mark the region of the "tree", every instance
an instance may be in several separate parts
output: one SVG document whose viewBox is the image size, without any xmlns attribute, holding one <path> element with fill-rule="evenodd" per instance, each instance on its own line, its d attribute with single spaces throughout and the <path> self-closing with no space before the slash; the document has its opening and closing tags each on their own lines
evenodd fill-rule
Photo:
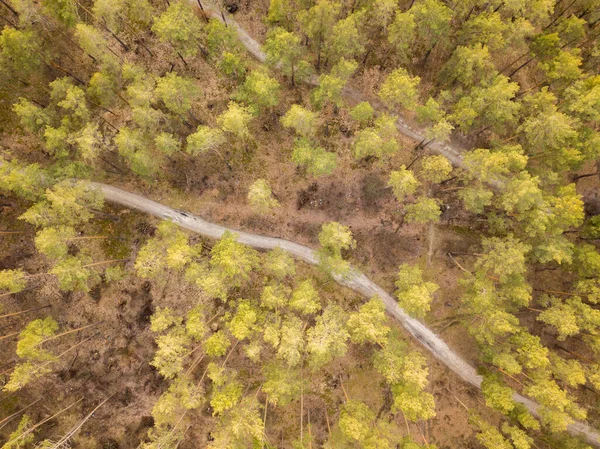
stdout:
<svg viewBox="0 0 600 449">
<path fill-rule="evenodd" d="M 279 207 L 279 202 L 273 197 L 270 185 L 265 179 L 258 179 L 250 186 L 248 194 L 248 199 L 253 208 L 254 208 L 260 213 L 264 213 L 276 207 Z"/>
<path fill-rule="evenodd" d="M 467 46 L 459 46 L 455 49 L 450 58 L 441 71 L 444 79 L 456 80 L 463 86 L 467 88 L 477 85 L 492 78 L 495 75 L 496 71 L 487 46 L 482 44 Z"/>
<path fill-rule="evenodd" d="M 210 151 L 216 151 L 218 147 L 226 141 L 222 131 L 219 129 L 213 128 L 203 125 L 197 126 L 196 133 L 188 134 L 187 141 L 186 151 L 194 156 Z"/>
<path fill-rule="evenodd" d="M 21 358 L 30 361 L 43 362 L 56 360 L 56 357 L 46 350 L 39 346 L 57 333 L 59 329 L 58 323 L 51 317 L 47 317 L 43 319 L 36 319 L 28 323 L 26 327 L 21 331 L 17 345 L 16 354 Z"/>
<path fill-rule="evenodd" d="M 371 122 L 374 115 L 374 110 L 368 101 L 363 101 L 351 109 L 350 112 L 351 117 L 355 120 L 362 126 L 364 126 Z"/>
<path fill-rule="evenodd" d="M 485 207 L 492 205 L 494 195 L 493 191 L 487 189 L 483 187 L 466 187 L 459 191 L 458 194 L 466 210 L 474 213 L 481 214 L 484 212 Z"/>
<path fill-rule="evenodd" d="M 179 151 L 181 147 L 181 143 L 179 139 L 172 134 L 165 132 L 161 132 L 154 137 L 154 144 L 157 150 L 162 154 L 170 156 L 174 154 Z"/>
<path fill-rule="evenodd" d="M 400 170 L 390 172 L 390 178 L 388 182 L 388 186 L 391 187 L 396 198 L 399 202 L 403 202 L 406 196 L 413 195 L 420 183 L 416 178 L 411 170 L 406 169 L 405 165 L 401 165 Z"/>
<path fill-rule="evenodd" d="M 337 156 L 335 153 L 326 151 L 324 148 L 313 145 L 309 140 L 302 138 L 296 139 L 292 155 L 292 161 L 296 164 L 302 166 L 306 166 L 306 170 L 312 175 L 316 177 L 331 174 L 335 169 L 337 165 Z"/>
<path fill-rule="evenodd" d="M 134 266 L 139 276 L 143 278 L 154 278 L 164 274 L 167 269 L 172 269 L 182 271 L 193 259 L 198 253 L 198 249 L 189 245 L 187 237 L 176 225 L 168 221 L 163 221 L 159 224 L 155 237 L 151 238 L 139 251 Z"/>
<path fill-rule="evenodd" d="M 39 134 L 50 124 L 51 118 L 48 112 L 39 106 L 24 98 L 20 97 L 19 102 L 14 104 L 12 108 L 13 112 L 19 117 L 21 125 L 25 130 L 35 134 Z"/>
<path fill-rule="evenodd" d="M 92 261 L 88 256 L 82 255 L 76 256 L 66 256 L 55 264 L 49 272 L 57 277 L 61 290 L 66 291 L 82 291 L 89 292 L 92 286 L 100 282 L 100 277 L 96 271 L 91 269 Z"/>
<path fill-rule="evenodd" d="M 346 351 L 349 335 L 345 328 L 345 314 L 339 305 L 329 305 L 324 309 L 323 314 L 316 318 L 316 324 L 307 331 L 307 340 L 306 349 L 309 355 L 309 362 L 312 368 L 316 370 L 325 365 L 337 357 L 344 355 Z"/>
<path fill-rule="evenodd" d="M 184 115 L 190 111 L 193 103 L 200 94 L 200 90 L 192 79 L 179 77 L 175 72 L 169 72 L 162 77 L 158 78 L 156 82 L 155 94 L 157 98 L 161 100 L 169 111 L 177 115 Z"/>
<path fill-rule="evenodd" d="M 321 109 L 325 105 L 329 103 L 339 107 L 343 106 L 342 91 L 350 78 L 358 66 L 355 61 L 351 61 L 341 58 L 335 66 L 331 70 L 329 74 L 324 74 L 319 77 L 318 86 L 312 91 L 312 103 L 317 109 Z"/>
<path fill-rule="evenodd" d="M 395 284 L 398 289 L 395 293 L 401 307 L 405 309 L 410 315 L 423 316 L 430 310 L 430 303 L 432 299 L 432 295 L 439 289 L 439 286 L 432 282 L 427 282 L 423 280 L 422 271 L 419 267 L 406 264 L 402 264 L 399 268 L 398 279 Z"/>
<path fill-rule="evenodd" d="M 482 419 L 478 415 L 472 414 L 469 419 L 469 422 L 479 430 L 476 436 L 477 440 L 487 449 L 512 449 L 513 447 L 502 435 L 498 429 Z"/>
<path fill-rule="evenodd" d="M 109 73 L 106 69 L 93 74 L 88 83 L 87 89 L 87 93 L 91 100 L 104 107 L 109 107 L 117 97 L 116 93 L 120 87 L 117 82 L 117 78 L 115 74 Z"/>
<path fill-rule="evenodd" d="M 393 45 L 397 55 L 401 61 L 406 61 L 410 59 L 410 50 L 415 38 L 415 30 L 416 26 L 414 16 L 412 13 L 398 10 L 395 15 L 394 21 L 389 25 L 387 38 L 389 43 Z"/>
<path fill-rule="evenodd" d="M 35 239 L 35 246 L 38 251 L 51 259 L 58 260 L 62 259 L 68 255 L 68 242 L 74 238 L 76 233 L 74 228 L 66 226 L 57 226 L 55 227 L 47 227 L 37 232 Z"/>
<path fill-rule="evenodd" d="M 94 162 L 98 157 L 103 145 L 103 137 L 100 131 L 97 123 L 88 123 L 70 139 L 76 146 L 82 159 L 87 162 L 90 163 Z"/>
<path fill-rule="evenodd" d="M 22 77 L 26 78 L 39 71 L 43 62 L 39 37 L 31 30 L 19 30 L 9 27 L 4 27 L 0 36 L 0 67 L 5 70 L 12 76 L 20 78 Z"/>
<path fill-rule="evenodd" d="M 450 117 L 452 121 L 466 131 L 472 130 L 476 126 L 490 126 L 496 133 L 501 133 L 510 125 L 514 124 L 520 107 L 513 99 L 519 90 L 519 84 L 510 81 L 508 77 L 501 75 L 497 75 L 489 81 L 484 81 L 479 85 L 473 88 L 455 104 L 453 113 Z"/>
<path fill-rule="evenodd" d="M 252 116 L 250 108 L 242 106 L 234 102 L 229 102 L 227 110 L 217 117 L 217 122 L 221 129 L 226 132 L 232 133 L 243 141 L 245 141 L 250 135 L 248 127 L 248 124 L 252 118 Z"/>
<path fill-rule="evenodd" d="M 265 286 L 262 291 L 260 299 L 261 305 L 263 307 L 274 310 L 279 310 L 286 306 L 288 302 L 288 297 L 291 291 L 291 289 L 285 285 L 280 283 L 274 283 Z"/>
<path fill-rule="evenodd" d="M 115 55 L 110 52 L 109 47 L 101 32 L 94 26 L 83 23 L 77 23 L 75 30 L 75 36 L 79 44 L 88 55 L 92 57 L 97 61 L 102 63 L 107 68 L 115 68 L 119 63 Z"/>
<path fill-rule="evenodd" d="M 440 183 L 450 178 L 450 174 L 453 168 L 451 164 L 445 156 L 439 155 L 425 156 L 421 162 L 421 175 L 427 180 L 433 183 Z"/>
<path fill-rule="evenodd" d="M 279 96 L 280 86 L 277 80 L 273 79 L 264 70 L 254 70 L 247 76 L 245 81 L 239 89 L 235 96 L 235 99 L 244 102 L 250 106 L 258 113 L 275 106 L 279 103 Z"/>
<path fill-rule="evenodd" d="M 356 247 L 356 243 L 349 228 L 336 222 L 331 222 L 323 225 L 319 237 L 319 241 L 321 245 L 321 249 L 317 251 L 317 257 L 321 266 L 328 272 L 335 275 L 344 275 L 348 273 L 350 269 L 349 263 L 343 259 L 342 252 Z"/>
<path fill-rule="evenodd" d="M 253 398 L 244 398 L 234 407 L 224 413 L 220 418 L 216 432 L 214 434 L 215 440 L 207 446 L 210 449 L 218 449 L 244 447 L 250 442 L 257 447 L 264 445 L 265 436 L 264 431 L 264 423 L 258 408 L 258 402 Z"/>
<path fill-rule="evenodd" d="M 290 308 L 299 311 L 304 314 L 314 314 L 321 310 L 321 300 L 318 293 L 310 279 L 306 279 L 298 284 L 296 288 L 293 291 L 289 304 Z"/>
<path fill-rule="evenodd" d="M 100 210 L 103 206 L 103 199 L 101 193 L 96 189 L 91 188 L 86 182 L 65 180 L 58 183 L 46 190 L 44 200 L 35 204 L 26 212 L 19 217 L 29 223 L 39 227 L 43 227 L 58 225 L 76 226 L 76 225 L 89 222 L 94 216 L 93 210 Z"/>
<path fill-rule="evenodd" d="M 50 368 L 43 364 L 41 365 L 26 361 L 27 362 L 18 363 L 13 370 L 8 381 L 5 384 L 2 389 L 6 392 L 11 393 L 19 390 L 35 380 L 51 372 Z"/>
<path fill-rule="evenodd" d="M 228 76 L 238 79 L 242 77 L 246 70 L 246 64 L 243 52 L 243 47 L 234 28 L 226 25 L 216 18 L 211 18 L 206 28 L 206 42 L 209 55 L 216 63 L 218 68 Z"/>
<path fill-rule="evenodd" d="M 492 12 L 475 15 L 464 23 L 460 33 L 459 40 L 462 45 L 468 45 L 479 44 L 484 45 L 493 50 L 497 50 L 505 46 L 504 36 L 506 33 L 508 26 L 502 19 L 498 12 Z"/>
<path fill-rule="evenodd" d="M 15 159 L 8 161 L 0 157 L 0 189 L 6 192 L 12 192 L 22 198 L 32 201 L 39 200 L 44 194 L 44 189 L 51 180 L 49 174 L 42 169 L 38 164 L 34 164 L 24 165 Z"/>
<path fill-rule="evenodd" d="M 286 362 L 289 368 L 295 367 L 302 361 L 306 348 L 306 344 L 304 332 L 305 324 L 298 318 L 292 316 L 282 322 L 280 333 L 280 340 L 277 351 L 277 356 Z"/>
<path fill-rule="evenodd" d="M 176 426 L 179 416 L 186 411 L 200 407 L 204 402 L 204 392 L 201 386 L 196 385 L 192 382 L 182 377 L 179 377 L 173 381 L 166 392 L 162 394 L 152 408 L 152 416 L 154 419 L 154 424 L 155 428 Z"/>
<path fill-rule="evenodd" d="M 301 385 L 302 381 L 297 370 L 293 370 L 275 363 L 266 364 L 262 369 L 262 371 L 265 381 L 261 389 L 267 394 L 267 399 L 270 404 L 284 407 L 301 394 Z"/>
<path fill-rule="evenodd" d="M 393 108 L 400 107 L 412 110 L 416 107 L 418 99 L 418 92 L 417 87 L 420 82 L 420 78 L 410 76 L 406 70 L 402 68 L 398 68 L 389 74 L 380 89 L 378 95 L 384 103 Z"/>
<path fill-rule="evenodd" d="M 208 294 L 226 301 L 227 297 L 227 291 L 231 288 L 239 287 L 250 278 L 251 271 L 258 267 L 260 259 L 256 251 L 244 245 L 237 242 L 237 235 L 227 230 L 212 249 L 208 268 L 199 264 L 191 264 L 186 273 L 187 278 L 194 282 Z"/>
<path fill-rule="evenodd" d="M 389 327 L 385 325 L 386 320 L 385 311 L 385 307 L 378 297 L 373 297 L 366 303 L 360 306 L 359 312 L 351 313 L 347 323 L 348 328 L 352 342 L 360 344 L 367 342 L 376 343 L 384 346 L 387 342 L 387 334 L 391 331 Z"/>
<path fill-rule="evenodd" d="M 419 199 L 416 203 L 406 205 L 405 208 L 406 215 L 405 216 L 405 220 L 410 223 L 414 222 L 417 223 L 438 223 L 441 212 L 438 201 L 437 199 L 424 197 Z"/>
<path fill-rule="evenodd" d="M 381 157 L 393 154 L 398 151 L 399 145 L 396 139 L 398 135 L 397 130 L 395 125 L 396 117 L 383 114 L 376 119 L 373 127 L 363 129 L 357 132 L 353 146 L 354 157 L 358 159 L 370 156 Z"/>
<path fill-rule="evenodd" d="M 0 289 L 7 290 L 11 293 L 17 293 L 23 290 L 26 286 L 27 282 L 25 272 L 20 269 L 15 270 L 0 270 Z"/>
<path fill-rule="evenodd" d="M 199 41 L 202 29 L 202 24 L 195 14 L 189 3 L 182 1 L 173 1 L 167 8 L 165 12 L 157 18 L 152 26 L 152 30 L 156 33 L 160 41 L 171 44 L 176 52 L 183 58 L 193 57 L 198 53 L 199 47 Z"/>
<path fill-rule="evenodd" d="M 79 19 L 76 5 L 73 0 L 42 0 L 42 7 L 45 12 L 61 22 L 68 27 L 72 27 L 77 23 Z"/>
<path fill-rule="evenodd" d="M 425 50 L 425 61 L 441 37 L 447 34 L 452 16 L 452 11 L 439 0 L 421 0 L 415 2 L 408 12 L 412 14 L 414 18 L 416 39 Z"/>
<path fill-rule="evenodd" d="M 339 3 L 328 0 L 318 0 L 317 3 L 308 10 L 298 12 L 298 19 L 301 25 L 301 29 L 308 38 L 311 45 L 317 56 L 317 70 L 321 65 L 321 61 L 323 50 L 327 46 L 327 42 L 330 37 L 329 33 L 335 25 L 341 6 Z"/>
<path fill-rule="evenodd" d="M 409 384 L 397 384 L 392 386 L 392 394 L 394 401 L 392 407 L 392 411 L 401 410 L 408 420 L 414 421 L 421 420 L 426 420 L 436 416 L 434 398 L 430 393 L 419 391 L 417 392 L 413 386 Z"/>
<path fill-rule="evenodd" d="M 34 443 L 35 437 L 32 427 L 33 427 L 31 418 L 26 414 L 24 414 L 21 419 L 16 429 L 8 436 L 7 441 L 3 446 L 2 449 L 23 449 Z"/>
<path fill-rule="evenodd" d="M 360 54 L 364 52 L 363 38 L 360 34 L 358 27 L 358 21 L 362 20 L 363 15 L 359 13 L 353 13 L 344 19 L 340 20 L 334 25 L 328 40 L 327 48 L 325 48 L 326 62 L 336 63 L 343 58 L 347 60 L 356 59 Z"/>
<path fill-rule="evenodd" d="M 513 398 L 513 390 L 504 384 L 500 377 L 491 373 L 484 373 L 483 380 L 481 386 L 482 392 L 486 402 L 486 405 L 506 415 L 515 409 L 516 403 Z"/>
<path fill-rule="evenodd" d="M 280 27 L 269 30 L 264 46 L 264 50 L 266 55 L 266 61 L 270 66 L 280 68 L 284 74 L 289 77 L 293 87 L 297 77 L 301 80 L 306 78 L 312 68 L 309 63 L 303 60 L 304 50 L 301 44 L 300 37 Z"/>
<path fill-rule="evenodd" d="M 225 355 L 227 353 L 227 349 L 231 346 L 231 342 L 226 333 L 221 330 L 219 330 L 206 339 L 203 343 L 204 351 L 209 355 L 213 357 L 217 357 Z"/>
<path fill-rule="evenodd" d="M 237 305 L 236 313 L 227 324 L 228 329 L 235 338 L 240 341 L 249 338 L 254 332 L 257 325 L 258 315 L 259 311 L 254 307 L 253 307 L 249 301 L 240 300 Z"/>
<path fill-rule="evenodd" d="M 264 273 L 277 280 L 282 280 L 289 276 L 294 276 L 296 272 L 294 260 L 288 253 L 279 247 L 276 248 L 266 253 L 261 264 Z"/>
<path fill-rule="evenodd" d="M 351 440 L 361 443 L 365 442 L 373 427 L 375 419 L 375 413 L 363 402 L 354 400 L 350 400 L 343 405 L 340 412 L 340 416 L 338 424 L 343 434 Z"/>
<path fill-rule="evenodd" d="M 317 122 L 318 114 L 294 103 L 280 120 L 283 126 L 287 128 L 292 128 L 299 135 L 305 138 L 313 137 L 317 131 Z"/>
<path fill-rule="evenodd" d="M 509 235 L 504 240 L 496 237 L 486 238 L 482 240 L 483 248 L 483 255 L 479 257 L 475 264 L 475 268 L 485 273 L 492 273 L 501 282 L 506 282 L 511 276 L 524 274 L 527 269 L 525 264 L 526 258 L 526 254 L 531 250 L 531 246 L 521 242 L 513 236 Z"/>
</svg>

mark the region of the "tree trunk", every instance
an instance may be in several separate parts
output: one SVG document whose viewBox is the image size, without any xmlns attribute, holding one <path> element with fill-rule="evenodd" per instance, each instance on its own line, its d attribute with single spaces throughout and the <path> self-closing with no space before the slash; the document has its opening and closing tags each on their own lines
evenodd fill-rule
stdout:
<svg viewBox="0 0 600 449">
<path fill-rule="evenodd" d="M 19 15 L 17 11 L 9 4 L 4 0 L 0 0 L 0 4 L 1 3 L 9 9 L 15 16 L 19 17 Z"/>
</svg>

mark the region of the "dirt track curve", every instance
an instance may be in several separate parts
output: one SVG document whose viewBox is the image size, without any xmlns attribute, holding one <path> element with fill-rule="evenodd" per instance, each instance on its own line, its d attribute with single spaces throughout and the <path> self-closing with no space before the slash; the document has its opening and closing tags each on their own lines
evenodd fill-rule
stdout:
<svg viewBox="0 0 600 449">
<path fill-rule="evenodd" d="M 92 186 L 100 190 L 107 201 L 153 215 L 161 219 L 169 220 L 181 227 L 207 237 L 217 239 L 228 229 L 239 235 L 239 242 L 261 250 L 268 250 L 279 247 L 298 259 L 312 265 L 317 265 L 316 253 L 310 248 L 287 240 L 253 234 L 221 226 L 185 212 L 179 211 L 146 198 L 106 184 L 92 182 Z M 392 296 L 357 269 L 352 268 L 351 274 L 345 277 L 336 276 L 335 281 L 369 298 L 377 295 L 383 302 L 389 314 L 396 318 L 420 343 L 451 370 L 471 385 L 480 388 L 482 379 L 473 368 L 448 346 L 440 337 L 419 321 L 407 315 Z M 575 422 L 568 428 L 571 432 L 582 436 L 590 443 L 600 446 L 600 434 L 584 422 Z M 527 407 L 533 414 L 537 415 L 537 404 L 529 399 L 515 393 L 514 399 Z"/>
</svg>

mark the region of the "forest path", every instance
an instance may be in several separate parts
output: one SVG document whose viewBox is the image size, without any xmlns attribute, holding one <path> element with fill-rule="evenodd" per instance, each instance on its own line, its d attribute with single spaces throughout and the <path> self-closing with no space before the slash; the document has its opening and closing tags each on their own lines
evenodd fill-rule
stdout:
<svg viewBox="0 0 600 449">
<path fill-rule="evenodd" d="M 215 224 L 185 212 L 179 211 L 141 196 L 116 187 L 100 183 L 92 183 L 92 186 L 100 190 L 107 201 L 153 215 L 161 219 L 169 220 L 181 227 L 207 237 L 217 239 L 221 237 L 225 231 L 232 231 L 239 235 L 238 241 L 260 250 L 268 250 L 279 247 L 295 257 L 313 266 L 318 263 L 314 250 L 306 246 L 283 239 L 253 234 Z M 389 314 L 396 318 L 404 328 L 438 359 L 462 379 L 475 387 L 480 388 L 482 379 L 470 365 L 455 352 L 436 334 L 421 322 L 407 315 L 392 296 L 357 269 L 352 266 L 350 274 L 344 277 L 334 276 L 336 282 L 369 298 L 377 295 L 383 302 Z M 575 422 L 568 428 L 572 433 L 580 435 L 590 443 L 600 447 L 600 433 L 584 422 Z M 515 392 L 514 399 L 527 407 L 531 413 L 537 416 L 538 404 Z"/>
</svg>

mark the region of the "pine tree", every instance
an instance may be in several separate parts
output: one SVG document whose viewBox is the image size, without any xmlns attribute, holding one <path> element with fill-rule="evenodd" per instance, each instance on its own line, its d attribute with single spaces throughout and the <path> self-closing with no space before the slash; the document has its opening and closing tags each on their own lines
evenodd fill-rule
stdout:
<svg viewBox="0 0 600 449">
<path fill-rule="evenodd" d="M 245 103 L 252 107 L 257 114 L 274 107 L 279 103 L 279 96 L 280 86 L 277 80 L 271 77 L 263 70 L 254 70 L 246 77 L 245 81 L 240 87 L 238 91 L 235 95 L 235 99 Z"/>
<path fill-rule="evenodd" d="M 265 179 L 258 179 L 250 186 L 248 194 L 248 199 L 253 208 L 260 213 L 265 213 L 276 207 L 279 207 L 279 202 L 273 197 L 270 185 Z"/>
<path fill-rule="evenodd" d="M 276 355 L 283 360 L 289 367 L 297 366 L 302 360 L 308 343 L 305 340 L 304 330 L 305 324 L 299 319 L 292 316 L 282 322 L 280 333 L 280 340 Z"/>
<path fill-rule="evenodd" d="M 247 339 L 253 334 L 256 329 L 259 311 L 254 307 L 253 307 L 249 301 L 239 300 L 237 306 L 236 313 L 227 324 L 228 329 L 235 338 L 240 341 Z"/>
<path fill-rule="evenodd" d="M 324 309 L 323 314 L 316 319 L 316 324 L 307 331 L 307 340 L 306 349 L 309 355 L 309 362 L 312 368 L 316 370 L 325 365 L 337 357 L 344 355 L 347 349 L 347 342 L 349 335 L 345 328 L 346 315 L 339 305 L 329 305 Z"/>
<path fill-rule="evenodd" d="M 386 324 L 385 307 L 379 298 L 374 297 L 360 307 L 358 312 L 351 313 L 348 320 L 347 325 L 352 342 L 360 344 L 367 342 L 376 343 L 384 346 L 387 342 L 387 336 L 390 330 Z"/>
<path fill-rule="evenodd" d="M 200 90 L 192 79 L 179 77 L 176 73 L 170 72 L 161 77 L 156 80 L 155 96 L 161 100 L 169 111 L 177 115 L 184 115 L 190 111 L 194 102 L 200 96 Z"/>
<path fill-rule="evenodd" d="M 46 350 L 39 346 L 57 333 L 59 329 L 58 323 L 51 317 L 47 317 L 43 319 L 36 319 L 28 323 L 26 327 L 21 331 L 17 345 L 16 354 L 21 358 L 29 361 L 40 362 L 51 361 L 56 360 L 56 357 Z"/>
<path fill-rule="evenodd" d="M 217 117 L 217 123 L 223 131 L 233 134 L 243 141 L 245 141 L 250 135 L 248 124 L 252 118 L 250 108 L 242 106 L 234 102 L 229 102 L 227 110 Z"/>
<path fill-rule="evenodd" d="M 418 99 L 418 92 L 417 87 L 420 82 L 420 78 L 410 76 L 406 70 L 402 68 L 398 68 L 388 75 L 381 87 L 378 94 L 382 101 L 390 107 L 395 108 L 401 107 L 412 110 L 416 107 Z"/>
<path fill-rule="evenodd" d="M 391 171 L 388 186 L 392 188 L 394 195 L 399 202 L 403 202 L 406 196 L 413 195 L 420 183 L 416 178 L 411 170 L 406 169 L 406 168 L 403 164 L 398 171 Z"/>
<path fill-rule="evenodd" d="M 331 222 L 323 225 L 319 237 L 319 241 L 321 245 L 321 249 L 317 251 L 317 256 L 320 266 L 327 272 L 336 275 L 346 275 L 350 269 L 349 263 L 343 259 L 342 252 L 356 247 L 356 243 L 349 228 L 336 222 Z"/>
<path fill-rule="evenodd" d="M 296 272 L 295 263 L 292 257 L 287 252 L 277 246 L 276 248 L 266 253 L 263 258 L 261 265 L 265 274 L 277 280 L 282 280 L 289 276 L 294 276 Z"/>
<path fill-rule="evenodd" d="M 329 0 L 318 0 L 318 2 L 308 10 L 302 11 L 298 14 L 298 19 L 300 23 L 303 33 L 307 36 L 312 47 L 317 56 L 317 69 L 320 68 L 323 55 L 323 51 L 327 46 L 331 31 L 336 22 L 341 6 L 340 4 Z"/>
<path fill-rule="evenodd" d="M 404 308 L 409 314 L 417 316 L 424 316 L 430 309 L 430 304 L 433 294 L 440 288 L 435 283 L 423 281 L 422 270 L 416 266 L 411 266 L 407 264 L 402 264 L 399 269 L 398 278 L 395 284 L 398 289 L 395 293 L 398 299 L 400 306 Z"/>
<path fill-rule="evenodd" d="M 337 153 L 329 152 L 323 148 L 315 145 L 305 138 L 300 138 L 295 140 L 292 156 L 292 161 L 297 165 L 306 167 L 307 172 L 316 177 L 331 174 L 335 169 L 337 165 Z"/>
<path fill-rule="evenodd" d="M 267 33 L 267 38 L 264 45 L 264 50 L 266 54 L 266 61 L 270 66 L 280 68 L 284 74 L 290 78 L 290 81 L 293 87 L 296 79 L 303 81 L 309 74 L 312 68 L 309 63 L 303 60 L 304 50 L 301 44 L 300 37 L 278 26 Z"/>
<path fill-rule="evenodd" d="M 360 443 L 364 443 L 369 435 L 374 424 L 375 418 L 375 413 L 363 402 L 354 400 L 350 400 L 343 405 L 340 412 L 340 416 L 338 424 L 343 434 L 351 440 Z"/>
<path fill-rule="evenodd" d="M 186 151 L 195 156 L 210 151 L 216 151 L 218 147 L 224 143 L 225 139 L 223 133 L 220 129 L 213 128 L 203 125 L 199 125 L 195 133 L 188 135 L 187 142 Z"/>
<path fill-rule="evenodd" d="M 23 290 L 26 286 L 27 282 L 25 273 L 20 269 L 15 270 L 0 270 L 0 289 L 7 290 L 11 293 L 17 293 Z"/>
<path fill-rule="evenodd" d="M 398 135 L 395 125 L 396 117 L 383 114 L 376 119 L 373 127 L 363 129 L 357 132 L 353 146 L 353 153 L 355 158 L 359 159 L 371 156 L 381 158 L 385 156 L 390 156 L 398 151 L 399 145 L 396 139 Z"/>
<path fill-rule="evenodd" d="M 415 203 L 406 205 L 405 208 L 406 215 L 405 216 L 405 220 L 410 223 L 414 222 L 417 223 L 437 223 L 441 214 L 438 200 L 432 198 L 422 197 Z"/>
<path fill-rule="evenodd" d="M 356 71 L 358 64 L 354 61 L 342 58 L 331 70 L 329 74 L 324 74 L 320 76 L 318 86 L 312 91 L 312 103 L 318 110 L 327 104 L 332 104 L 338 107 L 343 105 L 342 91 L 352 75 Z M 325 2 L 328 0 L 320 0 Z"/>
<path fill-rule="evenodd" d="M 291 308 L 305 314 L 314 314 L 321 310 L 321 300 L 318 293 L 310 279 L 306 279 L 298 284 L 297 286 L 293 291 L 289 304 Z"/>
<path fill-rule="evenodd" d="M 450 175 L 453 169 L 451 164 L 446 157 L 439 155 L 425 156 L 421 162 L 421 175 L 427 180 L 433 183 L 440 183 L 450 178 Z"/>
<path fill-rule="evenodd" d="M 101 194 L 98 190 L 90 188 L 88 184 L 82 181 L 75 182 L 67 180 L 58 183 L 46 190 L 44 201 L 36 203 L 26 212 L 20 216 L 20 218 L 37 227 L 59 225 L 74 226 L 84 223 L 89 222 L 94 216 L 93 210 L 98 210 L 102 208 L 103 204 L 103 199 Z"/>
<path fill-rule="evenodd" d="M 355 120 L 362 126 L 368 125 L 371 121 L 374 115 L 374 110 L 368 101 L 363 101 L 355 106 L 350 110 L 350 114 L 354 120 Z"/>
<path fill-rule="evenodd" d="M 4 27 L 0 36 L 0 68 L 11 76 L 21 78 L 26 78 L 34 74 L 40 69 L 43 62 L 41 51 L 40 40 L 33 30 L 19 30 L 9 27 Z"/>
<path fill-rule="evenodd" d="M 199 49 L 199 41 L 202 29 L 202 24 L 189 4 L 184 1 L 177 0 L 172 2 L 161 16 L 157 18 L 151 28 L 157 35 L 161 41 L 171 44 L 176 52 L 183 58 L 195 57 Z"/>
<path fill-rule="evenodd" d="M 305 138 L 313 137 L 317 132 L 317 122 L 318 114 L 294 103 L 280 120 L 283 126 L 287 128 L 292 128 L 299 135 Z"/>
<path fill-rule="evenodd" d="M 275 406 L 284 407 L 299 396 L 301 392 L 301 385 L 302 381 L 297 370 L 290 369 L 277 363 L 271 363 L 263 366 L 262 370 L 263 376 L 265 380 L 262 389 L 267 395 L 267 401 Z"/>
</svg>

